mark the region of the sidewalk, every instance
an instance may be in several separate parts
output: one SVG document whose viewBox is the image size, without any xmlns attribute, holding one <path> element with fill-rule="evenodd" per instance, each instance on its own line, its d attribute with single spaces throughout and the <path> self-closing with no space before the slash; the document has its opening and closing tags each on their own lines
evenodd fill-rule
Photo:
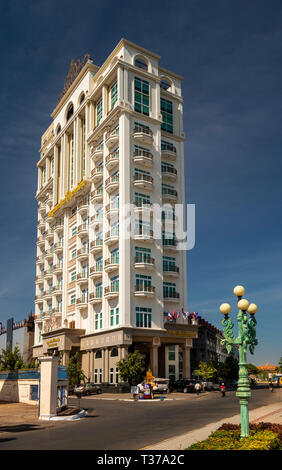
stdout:
<svg viewBox="0 0 282 470">
<path fill-rule="evenodd" d="M 220 421 L 208 425 L 200 429 L 191 431 L 187 433 L 165 440 L 151 446 L 147 446 L 139 450 L 182 450 L 199 441 L 206 439 L 210 434 L 218 429 L 223 423 L 240 424 L 240 413 L 230 418 L 226 418 Z M 282 401 L 271 405 L 265 406 L 249 411 L 249 422 L 251 423 L 268 422 L 278 424 L 282 424 Z"/>
</svg>

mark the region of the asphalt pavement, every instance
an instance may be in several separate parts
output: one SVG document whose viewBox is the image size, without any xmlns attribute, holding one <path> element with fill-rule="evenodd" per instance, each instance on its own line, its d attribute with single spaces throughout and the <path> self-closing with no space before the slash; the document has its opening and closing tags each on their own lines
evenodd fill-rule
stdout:
<svg viewBox="0 0 282 470">
<path fill-rule="evenodd" d="M 136 450 L 140 449 L 165 450 L 180 450 L 186 448 L 192 443 L 204 439 L 224 422 L 236 424 L 240 422 L 239 405 L 235 392 L 228 392 L 224 398 L 217 392 L 207 392 L 199 395 L 191 394 L 169 394 L 165 400 L 143 401 L 133 402 L 130 396 L 120 395 L 111 396 L 107 394 L 82 398 L 79 403 L 76 398 L 70 398 L 70 405 L 87 410 L 86 417 L 75 421 L 38 421 L 37 406 L 20 404 L 0 404 L 0 449 L 39 449 L 86 450 L 90 449 L 105 450 Z M 250 421 L 278 422 L 282 425 L 282 389 L 276 390 L 272 393 L 268 389 L 252 391 L 252 397 L 249 404 L 249 411 Z"/>
</svg>

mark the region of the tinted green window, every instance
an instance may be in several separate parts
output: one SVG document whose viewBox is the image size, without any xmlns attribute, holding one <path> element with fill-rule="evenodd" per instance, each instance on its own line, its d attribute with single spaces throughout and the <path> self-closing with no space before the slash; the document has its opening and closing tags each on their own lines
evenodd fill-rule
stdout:
<svg viewBox="0 0 282 470">
<path fill-rule="evenodd" d="M 161 125 L 161 129 L 167 132 L 172 133 L 173 133 L 173 106 L 172 102 L 163 98 L 161 98 L 161 112 L 163 120 L 163 121 Z"/>
<path fill-rule="evenodd" d="M 148 82 L 139 78 L 135 77 L 134 84 L 135 91 L 134 95 L 135 105 L 135 111 L 147 115 L 149 115 L 150 100 L 149 96 L 150 90 L 150 86 Z"/>
</svg>

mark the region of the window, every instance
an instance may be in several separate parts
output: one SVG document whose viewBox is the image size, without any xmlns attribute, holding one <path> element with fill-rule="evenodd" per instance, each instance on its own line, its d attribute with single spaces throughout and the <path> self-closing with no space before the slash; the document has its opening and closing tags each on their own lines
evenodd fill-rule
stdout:
<svg viewBox="0 0 282 470">
<path fill-rule="evenodd" d="M 176 376 L 175 373 L 175 365 L 169 365 L 169 380 L 173 381 L 171 382 L 175 381 Z"/>
<path fill-rule="evenodd" d="M 115 276 L 110 279 L 110 286 L 111 292 L 119 292 L 119 275 Z"/>
<path fill-rule="evenodd" d="M 145 115 L 149 116 L 149 112 L 150 100 L 149 98 L 150 88 L 149 82 L 146 81 L 139 78 L 135 77 L 134 83 L 134 87 L 135 93 L 134 92 L 135 106 L 134 110 Z"/>
<path fill-rule="evenodd" d="M 103 257 L 101 256 L 102 257 L 98 257 L 96 260 L 96 272 L 104 271 L 103 270 Z"/>
<path fill-rule="evenodd" d="M 71 282 L 75 281 L 76 279 L 76 271 L 75 270 L 71 272 Z"/>
<path fill-rule="evenodd" d="M 102 358 L 102 351 L 100 350 L 98 350 L 95 355 L 95 358 L 98 359 Z"/>
<path fill-rule="evenodd" d="M 161 129 L 167 132 L 172 133 L 173 133 L 173 106 L 172 102 L 167 100 L 163 98 L 161 98 L 161 112 L 163 121 L 161 125 Z"/>
<path fill-rule="evenodd" d="M 147 262 L 151 262 L 151 249 L 140 247 L 135 246 L 135 261 L 141 263 L 141 262 L 145 263 Z"/>
<path fill-rule="evenodd" d="M 149 290 L 147 289 L 151 287 L 151 276 L 136 274 L 136 290 L 139 291 L 144 291 Z"/>
<path fill-rule="evenodd" d="M 94 383 L 97 384 L 98 382 L 98 369 L 94 369 Z"/>
<path fill-rule="evenodd" d="M 160 83 L 160 87 L 164 90 L 169 90 L 171 88 L 171 84 L 168 80 L 164 79 L 162 79 Z"/>
<path fill-rule="evenodd" d="M 152 309 L 150 308 L 136 307 L 136 327 L 138 327 L 151 328 L 152 314 Z"/>
<path fill-rule="evenodd" d="M 119 308 L 115 308 L 117 309 L 111 309 L 110 312 L 110 326 L 118 325 L 119 323 Z"/>
<path fill-rule="evenodd" d="M 112 368 L 110 368 L 110 383 L 112 384 L 114 380 L 114 369 Z"/>
<path fill-rule="evenodd" d="M 136 57 L 134 63 L 135 66 L 141 68 L 145 70 L 148 70 L 148 66 L 145 60 L 139 57 Z"/>
<path fill-rule="evenodd" d="M 85 177 L 86 171 L 86 133 L 85 120 L 83 120 L 82 125 L 82 176 Z"/>
<path fill-rule="evenodd" d="M 145 204 L 150 204 L 150 196 L 143 194 L 139 193 L 135 193 L 135 203 L 137 207 L 141 207 Z"/>
<path fill-rule="evenodd" d="M 72 117 L 74 111 L 73 106 L 74 105 L 71 105 L 68 110 L 67 115 L 67 119 L 66 117 L 67 121 L 71 118 L 71 115 Z"/>
<path fill-rule="evenodd" d="M 111 351 L 110 357 L 117 357 L 118 355 L 118 350 L 115 346 Z"/>
<path fill-rule="evenodd" d="M 119 248 L 117 248 L 111 251 L 110 261 L 111 259 L 111 264 L 119 264 Z"/>
<path fill-rule="evenodd" d="M 76 294 L 72 294 L 70 297 L 70 300 L 72 305 L 76 303 Z"/>
<path fill-rule="evenodd" d="M 163 256 L 163 271 L 175 271 L 175 258 L 166 256 Z"/>
<path fill-rule="evenodd" d="M 96 107 L 96 122 L 97 126 L 98 126 L 103 116 L 103 103 L 102 98 L 97 102 Z"/>
<path fill-rule="evenodd" d="M 72 236 L 71 234 L 72 237 L 76 235 L 77 233 L 77 226 L 76 226 L 72 228 Z"/>
<path fill-rule="evenodd" d="M 96 284 L 95 287 L 96 298 L 102 298 L 103 292 L 102 282 L 100 282 Z"/>
<path fill-rule="evenodd" d="M 81 105 L 85 98 L 85 94 L 83 93 L 80 99 L 80 103 L 79 101 L 80 105 Z"/>
<path fill-rule="evenodd" d="M 73 249 L 71 253 L 71 257 L 72 259 L 76 258 L 77 250 L 75 249 Z"/>
<path fill-rule="evenodd" d="M 166 298 L 172 297 L 175 298 L 177 293 L 176 292 L 176 284 L 174 283 L 164 282 L 163 285 L 163 297 Z"/>
<path fill-rule="evenodd" d="M 170 345 L 168 348 L 168 360 L 171 361 L 175 361 L 175 347 L 174 345 Z"/>
<path fill-rule="evenodd" d="M 118 88 L 117 81 L 111 86 L 110 90 L 111 108 L 112 110 L 114 106 L 118 99 Z"/>
<path fill-rule="evenodd" d="M 102 317 L 102 312 L 98 313 L 95 313 L 95 330 L 102 329 L 103 324 Z"/>
<path fill-rule="evenodd" d="M 69 146 L 70 144 L 70 182 L 72 188 L 74 185 L 74 137 L 73 132 L 70 137 Z"/>
</svg>

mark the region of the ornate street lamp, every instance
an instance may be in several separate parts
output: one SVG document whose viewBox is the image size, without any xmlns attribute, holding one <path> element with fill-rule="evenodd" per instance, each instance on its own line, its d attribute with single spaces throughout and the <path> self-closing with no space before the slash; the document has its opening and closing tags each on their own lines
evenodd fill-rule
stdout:
<svg viewBox="0 0 282 470">
<path fill-rule="evenodd" d="M 248 437 L 249 433 L 248 401 L 251 395 L 246 358 L 248 345 L 251 355 L 254 351 L 254 347 L 258 344 L 256 337 L 256 320 L 254 316 L 257 311 L 257 306 L 254 304 L 243 298 L 245 291 L 244 286 L 236 286 L 233 291 L 238 299 L 237 305 L 239 309 L 237 317 L 238 323 L 238 337 L 234 337 L 233 330 L 234 325 L 228 316 L 231 311 L 231 306 L 227 303 L 225 303 L 220 306 L 220 310 L 224 317 L 222 324 L 224 328 L 223 333 L 224 339 L 220 342 L 226 346 L 227 352 L 229 355 L 233 345 L 239 345 L 239 377 L 236 395 L 240 401 L 241 425 L 241 438 Z M 248 318 L 247 313 L 251 316 Z"/>
</svg>

